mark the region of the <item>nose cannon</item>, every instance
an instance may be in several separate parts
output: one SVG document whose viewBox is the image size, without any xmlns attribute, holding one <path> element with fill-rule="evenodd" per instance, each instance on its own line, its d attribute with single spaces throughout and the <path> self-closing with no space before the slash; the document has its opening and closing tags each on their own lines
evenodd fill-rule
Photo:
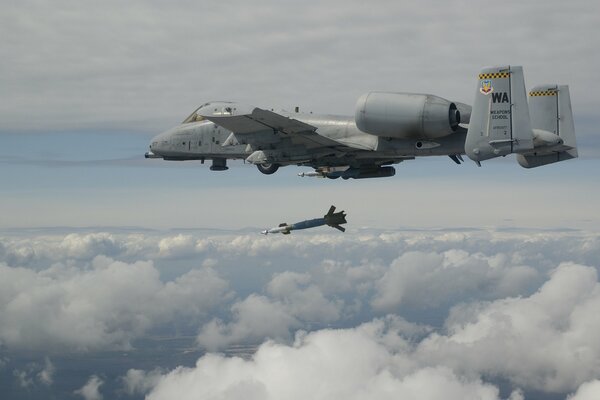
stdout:
<svg viewBox="0 0 600 400">
<path fill-rule="evenodd" d="M 161 158 L 163 157 L 158 155 L 157 155 L 151 151 L 149 151 L 145 153 L 144 156 L 146 159 Z"/>
</svg>

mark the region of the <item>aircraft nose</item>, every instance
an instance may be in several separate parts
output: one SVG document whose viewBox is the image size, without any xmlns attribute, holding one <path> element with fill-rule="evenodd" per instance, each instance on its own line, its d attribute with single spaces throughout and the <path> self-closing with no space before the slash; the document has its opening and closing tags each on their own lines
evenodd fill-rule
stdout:
<svg viewBox="0 0 600 400">
<path fill-rule="evenodd" d="M 145 153 L 145 158 L 162 158 L 161 154 L 159 156 L 160 150 L 159 140 L 160 134 L 152 139 L 149 145 L 149 151 Z"/>
</svg>

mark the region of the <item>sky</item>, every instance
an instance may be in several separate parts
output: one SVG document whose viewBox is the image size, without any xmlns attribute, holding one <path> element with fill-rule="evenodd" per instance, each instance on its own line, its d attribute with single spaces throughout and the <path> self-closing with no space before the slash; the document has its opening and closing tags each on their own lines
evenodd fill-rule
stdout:
<svg viewBox="0 0 600 400">
<path fill-rule="evenodd" d="M 599 298 L 600 144 L 596 71 L 600 68 L 600 5 L 592 1 L 374 1 L 231 1 L 227 2 L 157 1 L 0 1 L 0 390 L 11 399 L 44 398 L 222 398 L 291 399 L 317 398 L 550 399 L 588 400 L 600 398 Z M 228 100 L 262 106 L 353 116 L 356 99 L 369 90 L 432 93 L 456 102 L 472 103 L 478 70 L 487 65 L 523 65 L 527 88 L 544 83 L 570 84 L 580 158 L 530 170 L 521 168 L 513 157 L 457 166 L 447 158 L 426 158 L 400 163 L 393 178 L 341 181 L 297 177 L 305 168 L 289 166 L 265 177 L 253 167 L 236 161 L 227 172 L 212 172 L 198 162 L 169 162 L 142 158 L 152 137 L 180 123 L 196 106 L 211 100 Z M 263 237 L 256 232 L 281 223 L 322 216 L 332 203 L 349 214 L 346 234 L 320 229 L 287 236 Z"/>
<path fill-rule="evenodd" d="M 597 53 L 598 4 L 589 1 L 509 2 L 500 8 L 493 2 L 329 2 L 256 1 L 250 6 L 242 2 L 209 3 L 201 2 L 52 2 L 4 2 L 1 14 L 0 93 L 0 208 L 5 211 L 0 227 L 74 226 L 209 227 L 219 228 L 262 227 L 284 218 L 300 218 L 323 211 L 333 202 L 352 211 L 358 226 L 393 227 L 497 226 L 512 221 L 519 226 L 590 228 L 600 223 L 592 205 L 600 199 L 597 181 L 600 153 L 595 72 L 600 66 Z M 353 116 L 356 99 L 365 91 L 380 90 L 429 93 L 471 104 L 478 71 L 485 65 L 512 64 L 523 65 L 527 87 L 550 82 L 569 84 L 581 159 L 528 171 L 520 167 L 513 156 L 486 162 L 480 170 L 470 162 L 458 168 L 448 158 L 415 160 L 399 165 L 394 178 L 369 181 L 329 182 L 297 177 L 302 168 L 286 167 L 272 177 L 263 177 L 251 166 L 233 162 L 229 172 L 213 173 L 196 162 L 175 163 L 141 158 L 153 136 L 180 123 L 198 105 L 210 100 L 229 100 L 256 105 Z M 381 205 L 377 208 L 356 193 L 366 192 Z M 324 201 L 312 202 L 317 191 Z M 486 206 L 471 207 L 482 200 Z"/>
</svg>

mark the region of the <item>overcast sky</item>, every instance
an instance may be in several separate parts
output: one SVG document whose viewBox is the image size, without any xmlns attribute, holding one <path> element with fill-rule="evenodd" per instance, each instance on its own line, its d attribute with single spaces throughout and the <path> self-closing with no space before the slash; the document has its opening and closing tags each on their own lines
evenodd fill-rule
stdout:
<svg viewBox="0 0 600 400">
<path fill-rule="evenodd" d="M 299 3 L 292 1 L 217 2 L 179 1 L 166 3 L 149 1 L 55 2 L 27 1 L 4 2 L 0 16 L 2 40 L 0 51 L 1 118 L 3 131 L 46 131 L 87 129 L 148 132 L 166 129 L 185 117 L 196 106 L 208 100 L 222 99 L 290 108 L 296 105 L 313 111 L 352 114 L 356 98 L 367 90 L 427 92 L 470 104 L 477 73 L 482 66 L 498 64 L 524 65 L 527 85 L 552 82 L 570 84 L 575 114 L 582 118 L 593 118 L 599 105 L 595 75 L 600 63 L 597 52 L 600 40 L 596 33 L 600 6 L 594 1 L 505 1 L 500 8 L 494 1 L 425 1 L 413 2 L 311 1 Z"/>
<path fill-rule="evenodd" d="M 507 1 L 500 6 L 492 1 L 359 2 L 337 1 L 299 3 L 290 1 L 222 2 L 119 2 L 23 1 L 3 3 L 0 15 L 0 124 L 1 206 L 6 214 L 0 221 L 0 227 L 129 225 L 167 228 L 207 226 L 233 228 L 278 223 L 280 218 L 299 218 L 316 213 L 334 203 L 349 210 L 358 226 L 409 226 L 416 227 L 494 225 L 590 227 L 599 224 L 592 205 L 600 202 L 597 180 L 600 150 L 597 84 L 600 7 L 595 1 Z M 459 168 L 447 159 L 422 159 L 399 164 L 397 176 L 372 182 L 320 182 L 295 177 L 300 168 L 286 167 L 272 177 L 261 176 L 253 167 L 238 165 L 226 173 L 211 173 L 197 163 L 176 163 L 141 159 L 152 136 L 180 122 L 194 108 L 207 100 L 233 100 L 253 104 L 352 115 L 358 95 L 369 90 L 426 92 L 470 104 L 479 68 L 495 64 L 524 65 L 527 86 L 550 82 L 570 84 L 581 159 L 526 172 L 512 157 L 486 162 L 481 170 L 469 162 Z M 371 202 L 356 193 L 371 194 Z M 316 191 L 324 201 L 313 202 Z M 471 207 L 485 201 L 485 208 Z M 375 198 L 381 206 L 371 207 Z"/>
<path fill-rule="evenodd" d="M 597 72 L 600 68 L 600 3 L 588 0 L 484 1 L 226 1 L 0 1 L 0 386 L 9 398 L 211 398 L 285 399 L 390 398 L 513 400 L 561 399 L 588 400 L 600 398 L 599 296 L 600 152 Z M 151 137 L 181 122 L 197 106 L 210 100 L 231 100 L 263 106 L 352 115 L 357 97 L 369 90 L 424 92 L 471 104 L 479 69 L 496 64 L 523 65 L 527 88 L 543 83 L 570 84 L 580 158 L 532 170 L 522 169 L 513 157 L 457 166 L 446 157 L 402 162 L 394 178 L 340 181 L 296 177 L 303 168 L 287 167 L 268 177 L 240 161 L 219 174 L 196 162 L 179 163 L 142 159 Z M 322 229 L 286 236 L 261 237 L 259 229 L 323 215 L 332 203 L 348 212 L 347 234 Z"/>
</svg>

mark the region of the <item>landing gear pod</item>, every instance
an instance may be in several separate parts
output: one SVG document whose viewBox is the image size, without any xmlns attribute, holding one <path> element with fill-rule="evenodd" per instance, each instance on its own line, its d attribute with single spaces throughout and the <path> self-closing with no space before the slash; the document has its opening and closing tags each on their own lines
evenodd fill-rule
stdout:
<svg viewBox="0 0 600 400">
<path fill-rule="evenodd" d="M 269 175 L 274 174 L 279 168 L 279 164 L 273 163 L 265 163 L 261 164 L 257 164 L 257 167 L 260 172 L 264 174 Z"/>
<path fill-rule="evenodd" d="M 210 168 L 211 171 L 223 171 L 228 170 L 228 168 L 226 164 L 226 159 L 224 158 L 216 158 L 212 160 L 212 164 Z"/>
</svg>

